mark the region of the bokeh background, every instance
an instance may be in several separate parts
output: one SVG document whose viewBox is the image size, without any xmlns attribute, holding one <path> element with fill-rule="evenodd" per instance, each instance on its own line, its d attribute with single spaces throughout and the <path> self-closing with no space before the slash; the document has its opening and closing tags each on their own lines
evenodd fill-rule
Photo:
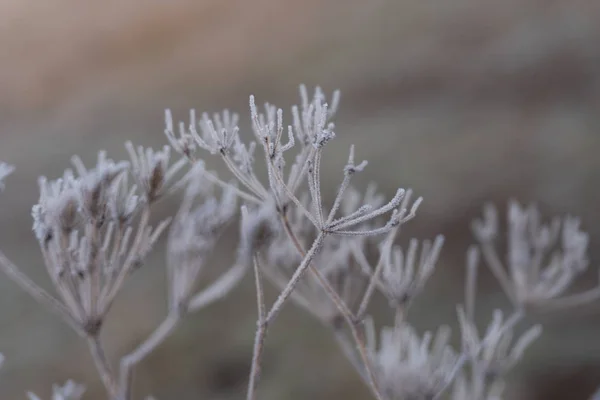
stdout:
<svg viewBox="0 0 600 400">
<path fill-rule="evenodd" d="M 461 0 L 277 1 L 139 0 L 71 1 L 1 0 L 0 11 L 0 159 L 18 167 L 0 201 L 0 245 L 7 254 L 42 285 L 49 287 L 31 231 L 30 206 L 37 201 L 37 175 L 58 176 L 75 153 L 91 164 L 98 149 L 105 147 L 113 158 L 125 157 L 124 140 L 155 146 L 163 146 L 163 109 L 170 106 L 178 117 L 185 118 L 189 107 L 212 112 L 228 107 L 247 117 L 247 97 L 250 93 L 288 109 L 296 100 L 298 83 L 342 90 L 341 110 L 337 117 L 338 139 L 326 155 L 323 181 L 330 188 L 337 184 L 349 144 L 356 144 L 358 157 L 371 160 L 363 183 L 373 178 L 390 195 L 396 186 L 411 187 L 426 200 L 417 218 L 403 231 L 403 239 L 445 233 L 448 239 L 437 272 L 410 318 L 421 329 L 454 322 L 454 304 L 461 300 L 464 254 L 471 241 L 469 224 L 487 200 L 503 207 L 511 196 L 524 202 L 536 200 L 546 215 L 572 213 L 581 216 L 591 236 L 591 266 L 600 266 L 600 155 L 600 3 L 593 0 Z M 136 390 L 140 397 L 151 393 L 160 399 L 240 399 L 245 389 L 255 325 L 254 288 L 249 278 L 229 298 L 189 318 L 183 327 L 138 368 Z M 0 349 L 8 359 L 0 374 L 0 399 L 22 399 L 27 389 L 48 398 L 51 384 L 71 378 L 87 384 L 89 400 L 104 397 L 84 342 L 5 278 L 0 277 Z M 370 399 L 322 326 L 290 305 L 269 337 L 260 395 L 262 399 Z M 532 347 L 524 363 L 511 376 L 510 399 L 587 399 L 600 382 L 600 306 L 592 305 L 556 315 L 533 317 L 527 322 L 544 322 L 545 336 Z M 130 349 L 154 328 L 165 312 L 162 244 L 152 259 L 127 286 L 104 331 L 112 361 Z M 505 305 L 494 281 L 483 275 L 478 305 L 482 323 L 493 306 Z M 206 278 L 228 263 L 234 244 L 226 238 L 221 243 Z M 594 286 L 597 274 L 593 271 L 581 280 L 581 288 Z M 175 202 L 161 207 L 159 216 L 174 213 Z M 208 160 L 210 167 L 220 169 L 218 160 Z"/>
</svg>

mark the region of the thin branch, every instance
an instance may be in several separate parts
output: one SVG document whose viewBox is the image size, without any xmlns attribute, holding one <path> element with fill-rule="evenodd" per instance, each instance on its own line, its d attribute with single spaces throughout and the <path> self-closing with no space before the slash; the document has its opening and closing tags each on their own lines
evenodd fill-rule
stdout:
<svg viewBox="0 0 600 400">
<path fill-rule="evenodd" d="M 433 400 L 438 400 L 450 386 L 466 362 L 479 354 L 488 343 L 490 340 L 495 340 L 506 332 L 514 328 L 522 319 L 526 315 L 522 309 L 517 309 L 506 321 L 500 330 L 493 335 L 486 336 L 479 344 L 474 354 L 469 353 L 465 351 L 460 356 L 456 362 L 453 369 L 449 375 L 444 386 L 442 387 L 434 397 Z"/>
<path fill-rule="evenodd" d="M 336 327 L 332 327 L 333 332 L 336 342 L 342 351 L 342 352 L 354 368 L 359 374 L 362 379 L 366 385 L 369 385 L 369 381 L 365 374 L 365 371 L 362 364 L 360 359 L 356 356 L 354 344 L 348 336 L 340 329 Z"/>
<path fill-rule="evenodd" d="M 366 371 L 367 381 L 373 392 L 377 400 L 383 400 L 383 397 L 379 391 L 374 371 L 371 364 L 371 359 L 366 348 L 363 336 L 359 329 L 356 317 L 348 307 L 339 295 L 317 268 L 313 265 L 311 260 L 309 263 L 309 268 L 311 272 L 317 279 L 330 298 L 334 303 L 346 321 L 348 325 L 359 352 L 362 361 Z M 297 237 L 293 231 L 286 218 L 282 217 L 285 229 L 300 254 L 304 256 L 304 251 Z M 322 232 L 317 239 L 323 235 Z M 308 258 L 305 255 L 305 260 Z"/>
<path fill-rule="evenodd" d="M 261 373 L 262 356 L 264 349 L 264 344 L 266 337 L 268 325 L 266 318 L 266 311 L 261 277 L 257 258 L 255 255 L 253 263 L 254 267 L 258 314 L 257 323 L 257 328 L 254 345 L 252 363 L 247 392 L 246 400 L 254 400 L 257 386 Z"/>
<path fill-rule="evenodd" d="M 364 294 L 358 309 L 356 315 L 358 319 L 362 319 L 366 314 L 367 308 L 373 295 L 379 281 L 379 277 L 384 265 L 384 258 L 389 252 L 398 231 L 398 228 L 394 228 L 390 233 L 383 244 L 381 250 L 381 252 L 378 263 L 375 269 L 372 273 L 370 279 L 369 284 Z"/>
<path fill-rule="evenodd" d="M 66 307 L 62 303 L 40 287 L 28 277 L 20 271 L 18 267 L 13 263 L 0 250 L 0 267 L 9 278 L 11 279 L 27 293 L 41 304 L 49 308 L 67 322 L 71 328 L 81 336 L 86 337 L 85 333 L 82 328 L 81 323 L 74 318 Z"/>
<path fill-rule="evenodd" d="M 189 302 L 188 309 L 190 312 L 194 312 L 226 296 L 244 276 L 246 271 L 246 265 L 241 263 L 237 263 L 223 274 L 209 286 L 192 297 Z"/>
<path fill-rule="evenodd" d="M 131 394 L 133 378 L 133 368 L 152 352 L 170 336 L 179 324 L 185 313 L 194 312 L 224 297 L 241 279 L 244 275 L 246 267 L 244 264 L 237 263 L 211 284 L 191 298 L 184 309 L 173 309 L 151 335 L 133 351 L 121 359 L 120 376 L 119 386 L 123 400 L 127 400 L 131 399 Z"/>
<path fill-rule="evenodd" d="M 465 287 L 465 311 L 468 318 L 472 320 L 474 316 L 476 295 L 477 293 L 477 280 L 479 261 L 479 252 L 476 246 L 472 246 L 468 251 L 467 256 L 467 267 Z"/>
<path fill-rule="evenodd" d="M 120 399 L 125 400 L 130 400 L 133 378 L 133 368 L 153 351 L 170 336 L 181 320 L 182 316 L 177 311 L 171 311 L 163 321 L 150 336 L 133 351 L 121 359 L 119 384 L 120 394 Z"/>
<path fill-rule="evenodd" d="M 591 303 L 592 302 L 600 298 L 600 287 L 596 287 L 587 291 L 567 296 L 557 299 L 548 299 L 544 301 L 543 306 L 543 310 L 558 310 Z"/>
<path fill-rule="evenodd" d="M 218 185 L 224 189 L 230 189 L 234 191 L 239 197 L 247 201 L 260 205 L 264 200 L 255 196 L 257 195 L 247 193 L 238 188 L 237 187 L 222 180 L 215 175 L 208 171 L 202 170 L 201 172 L 205 178 L 207 178 L 211 182 Z"/>
<path fill-rule="evenodd" d="M 304 258 L 292 276 L 286 287 L 283 290 L 272 306 L 266 317 L 266 322 L 269 323 L 278 315 L 284 303 L 289 297 L 304 274 L 311 264 L 312 261 L 320 249 L 326 236 L 326 233 L 322 232 L 317 236 L 310 249 L 306 254 Z"/>
<path fill-rule="evenodd" d="M 87 340 L 88 346 L 98 372 L 109 396 L 112 399 L 116 398 L 117 394 L 117 384 L 111 367 L 106 357 L 103 346 L 98 335 L 88 335 Z"/>
<path fill-rule="evenodd" d="M 487 264 L 496 278 L 499 282 L 503 290 L 513 305 L 517 306 L 518 299 L 516 298 L 516 294 L 513 289 L 510 279 L 503 266 L 493 246 L 489 242 L 485 242 L 480 245 Z"/>
</svg>

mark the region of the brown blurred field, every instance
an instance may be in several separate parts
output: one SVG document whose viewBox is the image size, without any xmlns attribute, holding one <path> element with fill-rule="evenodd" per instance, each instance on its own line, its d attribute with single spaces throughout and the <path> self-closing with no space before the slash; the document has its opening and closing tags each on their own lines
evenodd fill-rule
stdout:
<svg viewBox="0 0 600 400">
<path fill-rule="evenodd" d="M 0 2 L 0 159 L 18 166 L 0 200 L 0 247 L 39 282 L 48 285 L 30 228 L 29 209 L 37 199 L 36 177 L 42 173 L 54 178 L 68 165 L 71 154 L 79 154 L 90 164 L 97 149 L 106 148 L 113 157 L 125 156 L 122 145 L 127 138 L 146 145 L 163 146 L 163 109 L 170 106 L 181 119 L 190 107 L 209 112 L 229 107 L 246 116 L 248 94 L 287 108 L 296 100 L 298 83 L 342 89 L 342 105 L 337 120 L 339 138 L 327 154 L 324 167 L 326 187 L 336 186 L 349 144 L 356 144 L 358 157 L 370 160 L 366 175 L 389 193 L 397 186 L 412 187 L 426 199 L 420 214 L 403 235 L 425 237 L 441 232 L 449 237 L 438 272 L 411 317 L 422 328 L 453 321 L 454 302 L 460 301 L 464 252 L 471 242 L 468 224 L 487 199 L 503 205 L 510 196 L 523 201 L 537 200 L 545 212 L 580 214 L 592 236 L 592 264 L 600 266 L 600 129 L 600 4 L 596 1 L 511 0 L 500 2 L 467 0 L 273 1 L 108 0 L 104 2 L 5 0 Z M 228 299 L 195 316 L 139 369 L 136 391 L 140 396 L 152 393 L 159 399 L 241 399 L 250 358 L 255 323 L 254 290 L 249 280 Z M 69 329 L 4 279 L 0 277 L 0 349 L 8 359 L 0 374 L 0 399 L 24 399 L 26 389 L 47 397 L 51 383 L 73 378 L 89 385 L 89 399 L 102 399 L 102 391 L 85 346 Z M 368 399 L 368 394 L 318 323 L 290 306 L 274 329 L 268 345 L 261 399 Z M 600 382 L 600 307 L 596 305 L 541 319 L 547 331 L 516 375 L 510 399 L 586 399 Z M 161 247 L 152 261 L 129 285 L 104 332 L 114 361 L 151 331 L 164 312 Z M 503 303 L 496 284 L 490 279 L 483 280 L 479 307 L 484 320 L 491 306 Z M 217 271 L 233 250 L 233 238 L 223 240 L 210 270 Z M 598 276 L 593 272 L 581 286 L 592 286 Z M 160 214 L 172 213 L 176 202 L 162 207 Z M 216 160 L 209 160 L 209 166 L 220 169 Z"/>
</svg>

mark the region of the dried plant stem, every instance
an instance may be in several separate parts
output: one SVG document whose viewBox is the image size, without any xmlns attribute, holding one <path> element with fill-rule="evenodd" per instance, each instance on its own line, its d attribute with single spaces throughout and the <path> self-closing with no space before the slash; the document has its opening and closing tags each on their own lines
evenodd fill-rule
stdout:
<svg viewBox="0 0 600 400">
<path fill-rule="evenodd" d="M 597 287 L 581 293 L 580 293 L 557 299 L 552 299 L 546 300 L 543 309 L 546 310 L 554 310 L 552 311 L 575 307 L 576 306 L 588 304 L 600 298 L 600 287 Z"/>
<path fill-rule="evenodd" d="M 341 349 L 343 353 L 348 360 L 354 368 L 359 374 L 363 380 L 365 384 L 369 384 L 367 377 L 365 376 L 365 372 L 360 359 L 357 358 L 356 353 L 354 348 L 354 344 L 352 341 L 343 330 L 336 326 L 332 326 L 332 331 L 338 345 Z"/>
<path fill-rule="evenodd" d="M 109 396 L 112 399 L 117 399 L 117 385 L 114 374 L 106 357 L 103 345 L 98 335 L 89 335 L 87 339 L 87 343 L 95 365 L 97 370 Z"/>
<path fill-rule="evenodd" d="M 16 265 L 5 256 L 3 252 L 0 251 L 0 267 L 9 278 L 11 279 L 27 293 L 40 303 L 43 305 L 48 307 L 57 314 L 71 326 L 73 330 L 83 337 L 86 336 L 79 321 L 75 320 L 71 315 L 67 308 L 51 295 L 39 286 L 23 273 L 19 269 Z"/>
<path fill-rule="evenodd" d="M 360 355 L 363 364 L 366 371 L 367 380 L 377 400 L 384 400 L 379 390 L 369 354 L 366 347 L 363 333 L 358 326 L 363 324 L 348 307 L 336 291 L 318 269 L 310 261 L 309 266 L 310 271 L 316 278 L 340 312 L 347 323 Z M 281 217 L 287 234 L 300 254 L 304 256 L 305 253 L 298 239 L 285 216 Z"/>
<path fill-rule="evenodd" d="M 374 293 L 376 288 L 379 281 L 379 277 L 383 268 L 384 264 L 384 257 L 385 251 L 382 251 L 377 265 L 371 275 L 368 286 L 365 292 L 361 301 L 356 315 L 359 320 L 363 320 L 366 314 L 368 306 Z M 390 233 L 383 244 L 383 248 L 385 249 L 393 245 L 393 242 L 398 232 L 398 228 L 394 228 Z M 360 261 L 368 263 L 365 258 L 363 253 Z"/>
<path fill-rule="evenodd" d="M 131 390 L 133 379 L 133 368 L 161 344 L 174 330 L 178 325 L 182 317 L 179 313 L 174 311 L 169 313 L 163 321 L 150 336 L 133 351 L 121 359 L 120 368 L 119 388 L 120 394 L 120 400 L 131 400 Z"/>
<path fill-rule="evenodd" d="M 465 311 L 468 318 L 473 320 L 474 316 L 477 290 L 477 280 L 479 260 L 479 253 L 477 247 L 473 247 L 469 249 L 467 259 L 467 266 L 465 286 Z"/>
<path fill-rule="evenodd" d="M 405 322 L 406 318 L 407 308 L 403 305 L 398 305 L 395 309 L 394 321 L 394 325 L 395 329 L 398 329 L 402 327 Z"/>
<path fill-rule="evenodd" d="M 315 257 L 323 244 L 326 234 L 325 232 L 320 232 L 313 243 L 311 247 L 305 255 L 302 261 L 292 276 L 286 287 L 282 291 L 267 314 L 265 321 L 267 323 L 271 322 L 275 318 L 276 318 L 286 300 L 289 298 L 298 283 L 306 271 L 310 266 L 314 257 Z"/>
<path fill-rule="evenodd" d="M 514 292 L 513 287 L 507 274 L 492 244 L 485 242 L 481 245 L 482 252 L 486 261 L 492 272 L 500 284 L 503 290 L 513 305 L 517 306 L 518 304 L 517 294 Z"/>
<path fill-rule="evenodd" d="M 264 298 L 262 292 L 262 284 L 256 271 L 257 299 L 259 311 L 258 326 L 255 339 L 252 364 L 247 395 L 248 400 L 254 399 L 254 395 L 259 378 L 265 339 L 269 327 L 271 323 L 277 316 L 281 310 L 284 303 L 290 296 L 298 283 L 308 268 L 321 247 L 326 234 L 322 233 L 318 235 L 310 249 L 306 254 L 293 275 L 270 309 L 267 314 L 264 304 Z M 255 272 L 258 265 L 256 258 L 254 262 Z"/>
<path fill-rule="evenodd" d="M 251 368 L 247 392 L 246 400 L 254 400 L 256 391 L 257 383 L 260 378 L 262 357 L 267 331 L 266 312 L 262 282 L 257 258 L 255 255 L 254 260 L 254 269 L 256 290 L 258 315 L 257 326 L 257 330 L 255 338 Z"/>
<path fill-rule="evenodd" d="M 506 321 L 500 330 L 494 335 L 488 336 L 481 341 L 475 352 L 475 355 L 479 353 L 487 345 L 490 340 L 493 340 L 502 335 L 506 332 L 514 328 L 522 319 L 526 315 L 523 309 L 516 309 L 512 315 Z M 433 400 L 439 400 L 441 397 L 450 386 L 466 362 L 472 359 L 473 355 L 466 352 L 463 352 L 455 364 L 453 369 L 449 375 L 445 385 L 438 391 Z"/>
<path fill-rule="evenodd" d="M 383 396 L 379 390 L 374 370 L 371 362 L 371 358 L 366 347 L 365 342 L 363 331 L 358 329 L 358 324 L 355 323 L 350 326 L 351 331 L 361 357 L 363 364 L 365 368 L 368 381 L 370 387 L 373 393 L 377 400 L 384 400 Z"/>
</svg>

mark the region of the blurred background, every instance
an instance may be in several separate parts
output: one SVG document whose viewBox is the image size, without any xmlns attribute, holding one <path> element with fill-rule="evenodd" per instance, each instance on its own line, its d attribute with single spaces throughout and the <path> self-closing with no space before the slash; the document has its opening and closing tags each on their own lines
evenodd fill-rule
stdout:
<svg viewBox="0 0 600 400">
<path fill-rule="evenodd" d="M 455 321 L 454 304 L 461 300 L 465 250 L 472 242 L 469 225 L 487 200 L 504 208 L 508 198 L 538 202 L 545 215 L 571 213 L 582 217 L 584 228 L 590 232 L 592 270 L 600 264 L 600 156 L 600 3 L 592 0 L 462 0 L 278 1 L 106 0 L 101 2 L 4 0 L 0 2 L 0 159 L 17 167 L 0 199 L 0 247 L 44 287 L 50 287 L 31 230 L 30 208 L 37 200 L 37 176 L 43 174 L 56 178 L 68 164 L 70 155 L 79 154 L 90 165 L 98 149 L 105 148 L 113 158 L 125 157 L 124 140 L 157 147 L 165 144 L 163 110 L 170 106 L 178 118 L 187 118 L 187 108 L 213 112 L 227 107 L 242 114 L 242 127 L 248 128 L 247 100 L 250 93 L 288 110 L 297 99 L 297 84 L 342 90 L 341 109 L 336 119 L 338 137 L 325 156 L 323 183 L 328 189 L 337 186 L 349 144 L 357 145 L 357 158 L 371 161 L 360 183 L 375 179 L 388 195 L 397 187 L 411 187 L 426 199 L 416 219 L 403 230 L 403 241 L 412 236 L 426 238 L 442 232 L 448 237 L 437 272 L 410 317 L 420 330 Z M 182 328 L 141 365 L 137 372 L 136 393 L 164 399 L 240 399 L 245 390 L 256 319 L 253 284 L 249 278 L 229 298 L 189 318 Z M 72 378 L 88 385 L 88 399 L 103 399 L 103 392 L 84 342 L 5 278 L 0 277 L 0 349 L 8 359 L 0 374 L 0 399 L 23 399 L 29 389 L 48 399 L 51 384 Z M 262 399 L 368 399 L 370 395 L 338 351 L 327 331 L 311 318 L 290 305 L 274 327 L 267 345 L 260 395 Z M 600 382 L 600 303 L 549 316 L 533 317 L 527 322 L 544 322 L 546 331 L 511 377 L 508 399 L 587 399 Z M 127 286 L 104 331 L 112 362 L 136 345 L 153 329 L 165 313 L 162 244 L 152 259 Z M 481 279 L 478 307 L 482 323 L 487 321 L 492 307 L 506 305 L 496 283 L 486 274 Z M 228 262 L 234 244 L 226 239 L 221 241 L 207 278 Z M 597 274 L 593 271 L 580 281 L 582 289 L 595 285 Z M 174 213 L 175 202 L 161 206 L 159 217 Z M 207 160 L 211 168 L 223 170 L 217 159 Z"/>
</svg>

